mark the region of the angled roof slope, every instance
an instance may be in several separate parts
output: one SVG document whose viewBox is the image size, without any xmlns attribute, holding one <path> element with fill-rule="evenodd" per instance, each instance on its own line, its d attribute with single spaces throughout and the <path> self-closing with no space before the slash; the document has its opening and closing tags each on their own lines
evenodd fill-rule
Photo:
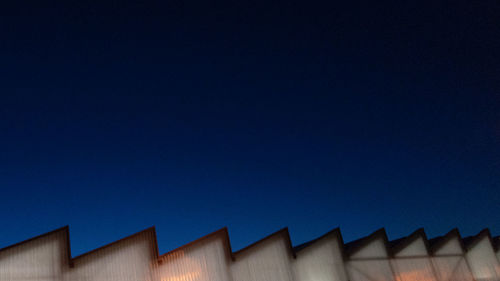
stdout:
<svg viewBox="0 0 500 281">
<path fill-rule="evenodd" d="M 69 233 L 69 226 L 65 226 L 60 228 L 59 228 L 40 235 L 36 236 L 20 242 L 10 245 L 0 249 L 0 252 L 19 246 L 20 246 L 38 239 L 44 238 L 49 236 L 58 232 L 62 232 Z"/>
<path fill-rule="evenodd" d="M 291 240 L 288 229 L 286 226 L 285 228 L 284 228 L 269 235 L 233 253 L 233 257 L 235 258 L 240 255 L 255 247 L 256 246 L 266 242 L 267 241 L 271 240 L 272 238 L 281 237 L 285 240 L 288 249 L 290 253 L 294 258 L 296 257 L 295 252 L 292 245 Z"/>
<path fill-rule="evenodd" d="M 102 246 L 74 257 L 71 260 L 72 262 L 87 256 L 106 249 L 125 241 L 131 239 L 135 238 L 143 234 L 148 233 L 152 234 L 155 238 L 154 242 L 153 249 L 155 249 L 155 256 L 158 257 L 158 246 L 156 240 L 156 234 L 155 227 L 150 227 L 148 228 L 120 239 L 104 245 Z"/>
<path fill-rule="evenodd" d="M 395 255 L 399 253 L 412 243 L 418 239 L 420 238 L 423 240 L 426 252 L 429 253 L 429 246 L 427 238 L 425 232 L 423 228 L 419 228 L 408 236 L 393 240 L 389 242 L 389 245 L 391 249 L 391 255 Z"/>
<path fill-rule="evenodd" d="M 444 235 L 435 237 L 433 238 L 428 240 L 430 254 L 433 255 L 439 250 L 449 241 L 454 238 L 458 240 L 460 247 L 463 253 L 465 249 L 462 238 L 457 228 L 455 228 L 450 231 Z"/>
<path fill-rule="evenodd" d="M 478 243 L 484 238 L 487 237 L 494 248 L 494 244 L 492 239 L 491 234 L 488 228 L 484 228 L 486 229 L 481 230 L 478 234 L 471 236 L 466 237 L 462 239 L 464 246 L 467 251 L 474 247 Z"/>
<path fill-rule="evenodd" d="M 304 249 L 308 248 L 308 247 L 312 246 L 318 242 L 319 242 L 328 237 L 336 237 L 339 242 L 341 250 L 343 247 L 343 240 L 342 236 L 340 232 L 340 228 L 336 228 L 314 239 L 303 243 L 293 247 L 293 250 L 297 253 Z"/>
<path fill-rule="evenodd" d="M 385 229 L 381 228 L 369 235 L 350 242 L 345 244 L 344 247 L 346 257 L 349 257 L 353 255 L 372 242 L 377 240 L 378 239 L 382 239 L 383 243 L 384 242 L 387 254 L 390 255 L 387 235 Z"/>
<path fill-rule="evenodd" d="M 343 256 L 347 258 L 353 255 L 372 242 L 381 238 L 387 251 L 388 256 L 393 256 L 417 239 L 421 237 L 423 240 L 429 253 L 433 254 L 451 239 L 456 237 L 463 249 L 468 250 L 475 246 L 483 237 L 488 237 L 493 246 L 495 251 L 499 251 L 500 236 L 492 238 L 489 229 L 484 229 L 476 235 L 467 237 L 462 239 L 459 232 L 456 228 L 443 235 L 428 240 L 423 229 L 418 229 L 409 235 L 389 242 L 387 236 L 385 229 L 381 228 L 371 234 L 344 244 L 340 229 L 336 228 L 317 238 L 296 246 L 292 245 L 288 228 L 284 228 L 273 233 L 233 253 L 227 228 L 225 227 L 204 236 L 168 252 L 161 255 L 159 254 L 155 228 L 151 227 L 102 246 L 95 249 L 74 257 L 71 256 L 70 240 L 69 235 L 69 227 L 65 226 L 54 230 L 14 244 L 0 249 L 0 252 L 46 237 L 56 233 L 61 233 L 66 236 L 67 250 L 66 254 L 70 265 L 82 258 L 116 245 L 144 234 L 149 234 L 153 238 L 151 246 L 154 252 L 155 259 L 160 263 L 164 257 L 170 254 L 201 242 L 214 238 L 218 238 L 222 239 L 227 255 L 234 261 L 236 257 L 271 239 L 281 237 L 285 242 L 291 256 L 295 258 L 297 253 L 328 237 L 334 237 L 338 239 L 339 245 Z"/>
<path fill-rule="evenodd" d="M 158 262 L 161 263 L 165 257 L 171 254 L 176 252 L 181 251 L 189 247 L 197 244 L 207 240 L 219 237 L 219 238 L 223 239 L 227 255 L 233 260 L 234 260 L 234 256 L 231 247 L 228 231 L 227 227 L 224 227 L 220 229 L 199 238 L 181 246 L 177 248 L 167 252 L 163 254 L 158 257 Z"/>
</svg>

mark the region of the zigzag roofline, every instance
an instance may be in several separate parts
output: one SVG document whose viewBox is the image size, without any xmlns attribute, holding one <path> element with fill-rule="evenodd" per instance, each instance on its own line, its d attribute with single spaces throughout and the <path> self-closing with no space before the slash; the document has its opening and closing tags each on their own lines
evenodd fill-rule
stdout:
<svg viewBox="0 0 500 281">
<path fill-rule="evenodd" d="M 296 259 L 296 254 L 293 248 L 291 241 L 290 235 L 287 227 L 285 227 L 249 245 L 233 253 L 234 260 L 238 256 L 244 253 L 258 245 L 263 243 L 271 239 L 276 237 L 281 236 L 285 239 L 285 243 L 287 244 L 287 248 L 292 256 Z"/>
<path fill-rule="evenodd" d="M 436 237 L 428 240 L 423 228 L 418 229 L 409 235 L 389 242 L 387 236 L 385 229 L 381 228 L 374 232 L 366 236 L 344 244 L 340 229 L 336 228 L 328 232 L 317 238 L 293 247 L 288 229 L 286 227 L 275 232 L 233 253 L 227 227 L 222 228 L 165 253 L 161 255 L 159 254 L 156 231 L 154 226 L 122 238 L 74 257 L 71 257 L 71 251 L 69 231 L 69 226 L 65 226 L 0 249 L 0 252 L 46 237 L 59 232 L 63 232 L 66 237 L 67 249 L 67 255 L 70 266 L 73 266 L 74 262 L 82 258 L 120 243 L 127 240 L 149 232 L 153 238 L 151 246 L 154 252 L 154 259 L 161 263 L 166 256 L 211 238 L 218 236 L 222 238 L 226 253 L 234 261 L 238 257 L 256 246 L 269 240 L 280 236 L 284 239 L 290 254 L 294 258 L 296 259 L 297 253 L 332 235 L 337 238 L 339 244 L 339 248 L 344 259 L 348 258 L 363 248 L 376 239 L 382 239 L 389 257 L 399 252 L 416 239 L 422 237 L 429 255 L 432 255 L 448 241 L 454 237 L 457 237 L 463 250 L 467 251 L 474 247 L 485 235 L 488 238 L 495 252 L 499 250 L 500 236 L 496 237 L 494 241 L 488 228 L 484 229 L 477 234 L 473 236 L 466 237 L 462 239 L 459 232 L 456 228 L 441 236 Z"/>
<path fill-rule="evenodd" d="M 387 255 L 389 256 L 391 255 L 389 250 L 390 248 L 385 228 L 381 228 L 366 236 L 358 239 L 345 244 L 344 245 L 344 249 L 346 257 L 349 257 L 360 251 L 363 248 L 369 244 L 373 241 L 380 238 L 383 240 L 385 247 Z"/>
<path fill-rule="evenodd" d="M 282 235 L 285 239 L 289 249 L 291 252 L 293 257 L 296 257 L 296 254 L 300 251 L 311 246 L 329 236 L 334 235 L 338 238 L 340 248 L 342 251 L 343 245 L 343 240 L 340 231 L 338 227 L 330 231 L 315 239 L 302 244 L 295 247 L 292 246 L 291 240 L 288 228 L 284 228 L 277 231 L 237 251 L 232 252 L 232 247 L 231 245 L 227 227 L 225 227 L 218 230 L 208 234 L 186 244 L 175 249 L 165 253 L 159 256 L 160 262 L 162 258 L 163 258 L 171 254 L 184 249 L 187 247 L 194 245 L 208 239 L 218 236 L 222 236 L 228 256 L 234 261 L 236 256 L 241 254 L 262 243 L 274 237 Z"/>
<path fill-rule="evenodd" d="M 70 261 L 73 262 L 84 257 L 105 249 L 118 244 L 122 242 L 139 236 L 145 233 L 146 233 L 150 232 L 154 238 L 153 247 L 154 250 L 155 248 L 155 257 L 158 258 L 158 252 L 159 254 L 156 238 L 156 234 L 155 227 L 153 226 L 143 230 L 122 238 L 89 251 L 74 257 Z"/>
<path fill-rule="evenodd" d="M 181 251 L 188 247 L 217 236 L 222 236 L 227 255 L 233 260 L 234 260 L 234 258 L 232 250 L 227 227 L 224 227 L 220 229 L 199 238 L 167 252 L 163 254 L 158 256 L 158 261 L 161 263 L 164 258 L 176 252 Z"/>
<path fill-rule="evenodd" d="M 482 230 L 477 234 L 472 236 L 465 237 L 462 239 L 464 246 L 467 251 L 474 247 L 476 244 L 480 242 L 482 238 L 486 236 L 488 239 L 494 251 L 496 251 L 495 247 L 495 243 L 494 243 L 489 229 L 487 228 L 486 228 Z"/>
<path fill-rule="evenodd" d="M 408 236 L 393 240 L 389 242 L 392 257 L 400 252 L 413 242 L 417 240 L 418 238 L 422 238 L 424 243 L 427 254 L 428 255 L 430 254 L 429 245 L 429 243 L 427 237 L 423 228 L 419 228 Z"/>
<path fill-rule="evenodd" d="M 0 249 L 0 252 L 19 246 L 23 245 L 32 241 L 47 237 L 58 232 L 65 231 L 63 232 L 69 233 L 69 226 L 67 225 L 62 227 L 61 227 L 45 233 L 35 236 L 19 242 L 7 246 Z"/>
<path fill-rule="evenodd" d="M 458 229 L 459 228 L 454 228 L 444 235 L 442 236 L 435 237 L 431 239 L 428 240 L 430 253 L 431 255 L 435 255 L 436 252 L 440 249 L 449 241 L 454 238 L 457 238 L 458 241 L 462 252 L 466 252 L 464 245 L 461 235 Z"/>
<path fill-rule="evenodd" d="M 341 248 L 343 248 L 343 239 L 338 226 L 330 231 L 312 240 L 303 243 L 293 247 L 293 248 L 296 254 L 297 253 L 314 245 L 318 242 L 322 241 L 325 238 L 332 236 L 332 235 L 338 239 L 340 244 L 341 244 Z"/>
</svg>

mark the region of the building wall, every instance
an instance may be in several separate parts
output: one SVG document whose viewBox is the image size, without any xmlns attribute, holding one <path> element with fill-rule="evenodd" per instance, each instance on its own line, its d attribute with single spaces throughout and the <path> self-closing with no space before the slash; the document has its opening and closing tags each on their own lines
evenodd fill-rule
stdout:
<svg viewBox="0 0 500 281">
<path fill-rule="evenodd" d="M 110 246 L 75 259 L 72 267 L 65 271 L 64 276 L 64 281 L 153 281 L 153 269 L 152 265 L 156 258 L 156 251 L 154 247 L 154 233 L 151 231 L 147 231 Z"/>
<path fill-rule="evenodd" d="M 25 281 L 33 280 L 36 281 L 62 281 L 63 270 L 68 268 L 66 242 L 66 235 L 64 231 L 58 231 L 38 239 L 33 240 L 18 246 L 11 247 L 0 252 L 0 280 Z"/>
<path fill-rule="evenodd" d="M 390 256 L 384 238 L 378 238 L 365 245 L 350 256 L 344 256 L 343 247 L 337 235 L 326 236 L 297 252 L 295 258 L 286 233 L 274 235 L 242 251 L 232 254 L 227 239 L 227 233 L 223 232 L 210 236 L 158 257 L 156 241 L 154 230 L 147 230 L 76 258 L 70 258 L 68 235 L 67 229 L 62 229 L 19 244 L 0 250 L 0 281 L 7 281 L 484 281 L 500 281 L 499 262 L 487 235 L 465 253 L 458 237 L 449 240 L 431 256 L 427 252 L 426 242 L 423 237 L 415 240 L 397 253 Z"/>
</svg>

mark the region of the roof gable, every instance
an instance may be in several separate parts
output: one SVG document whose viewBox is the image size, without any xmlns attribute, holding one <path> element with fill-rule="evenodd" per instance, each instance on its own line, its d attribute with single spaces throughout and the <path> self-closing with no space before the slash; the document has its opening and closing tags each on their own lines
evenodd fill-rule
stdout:
<svg viewBox="0 0 500 281">
<path fill-rule="evenodd" d="M 389 254 L 387 248 L 388 242 L 386 232 L 383 228 L 376 231 L 368 236 L 353 241 L 345 245 L 346 253 L 347 256 L 352 259 L 357 258 L 389 257 Z"/>
<path fill-rule="evenodd" d="M 424 256 L 428 255 L 428 248 L 427 239 L 424 230 L 420 228 L 408 236 L 395 240 L 390 243 L 392 252 L 394 256 L 402 257 L 405 256 Z"/>
</svg>

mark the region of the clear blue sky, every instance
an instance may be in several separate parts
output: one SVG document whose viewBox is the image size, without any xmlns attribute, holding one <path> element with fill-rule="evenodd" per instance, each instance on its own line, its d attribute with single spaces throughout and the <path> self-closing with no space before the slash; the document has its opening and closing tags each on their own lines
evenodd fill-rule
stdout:
<svg viewBox="0 0 500 281">
<path fill-rule="evenodd" d="M 287 225 L 294 243 L 301 243 L 340 225 L 345 240 L 352 240 L 385 226 L 391 239 L 425 226 L 428 236 L 440 235 L 457 226 L 467 236 L 489 226 L 494 234 L 500 234 L 500 54 L 500 6 L 498 1 L 416 1 L 410 5 L 395 1 L 155 1 L 12 1 L 0 4 L 0 217 L 0 248 L 65 225 L 70 225 L 73 253 L 79 254 L 155 224 L 162 253 L 227 225 L 235 250 Z"/>
</svg>

